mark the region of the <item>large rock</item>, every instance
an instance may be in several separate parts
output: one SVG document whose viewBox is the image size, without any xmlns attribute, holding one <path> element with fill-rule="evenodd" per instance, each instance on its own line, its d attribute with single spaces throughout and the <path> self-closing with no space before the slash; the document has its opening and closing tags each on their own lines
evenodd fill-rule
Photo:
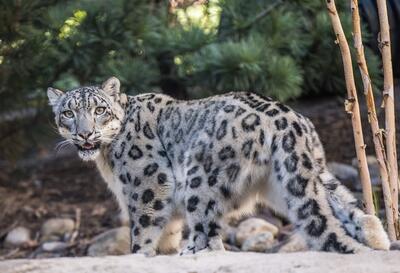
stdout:
<svg viewBox="0 0 400 273">
<path fill-rule="evenodd" d="M 358 162 L 357 158 L 354 158 L 351 165 L 335 162 L 331 162 L 327 163 L 328 168 L 333 175 L 352 191 L 361 191 L 361 184 L 360 179 L 358 173 Z M 367 162 L 372 184 L 373 186 L 377 186 L 381 184 L 381 182 L 378 162 L 375 156 L 367 156 Z"/>
<path fill-rule="evenodd" d="M 390 249 L 391 250 L 395 250 L 400 251 L 400 240 L 395 241 L 391 242 Z"/>
<path fill-rule="evenodd" d="M 274 242 L 274 237 L 272 233 L 268 232 L 263 232 L 250 237 L 246 239 L 243 243 L 241 248 L 243 251 L 260 252 L 265 252 L 273 246 Z"/>
<path fill-rule="evenodd" d="M 41 228 L 42 240 L 42 241 L 57 240 L 66 236 L 70 235 L 73 231 L 75 227 L 75 223 L 72 219 L 64 218 L 52 218 L 44 222 Z"/>
<path fill-rule="evenodd" d="M 228 242 L 230 244 L 235 244 L 235 239 L 237 231 L 237 228 L 232 226 L 227 223 L 227 221 L 222 221 L 220 225 L 221 225 L 221 237 L 224 242 Z"/>
<path fill-rule="evenodd" d="M 359 176 L 356 168 L 350 165 L 336 162 L 328 162 L 327 165 L 329 171 L 343 184 L 348 188 L 351 190 L 360 190 Z"/>
<path fill-rule="evenodd" d="M 118 228 L 112 229 L 100 234 L 93 238 L 90 246 L 88 249 L 88 255 L 91 256 L 121 255 L 130 253 L 130 229 L 124 226 Z"/>
<path fill-rule="evenodd" d="M 46 252 L 55 252 L 62 251 L 69 247 L 70 245 L 69 243 L 65 242 L 51 241 L 53 242 L 46 242 L 41 245 L 41 249 Z"/>
<path fill-rule="evenodd" d="M 287 253 L 305 251 L 309 250 L 307 243 L 302 235 L 298 233 L 294 233 L 289 237 L 287 239 L 280 242 L 272 248 L 267 251 L 270 253 L 278 253 L 276 252 L 283 253 Z"/>
<path fill-rule="evenodd" d="M 256 218 L 250 218 L 241 222 L 237 228 L 236 238 L 236 242 L 238 245 L 242 245 L 246 239 L 262 233 L 269 232 L 274 236 L 278 235 L 279 229 L 275 226 L 262 219 Z"/>
<path fill-rule="evenodd" d="M 34 273 L 88 273 L 92 272 L 99 273 L 123 273 L 127 272 L 134 273 L 185 273 L 189 272 L 204 273 L 213 272 L 228 273 L 232 272 L 239 273 L 289 273 L 293 272 L 300 273 L 377 273 L 394 273 L 400 271 L 400 251 L 373 251 L 356 254 L 342 254 L 318 252 L 308 252 L 268 254 L 245 252 L 224 252 L 220 251 L 186 256 L 158 256 L 151 258 L 147 258 L 142 255 L 134 255 L 99 257 L 60 258 L 33 260 L 26 259 L 10 260 L 0 262 L 0 272 L 5 273 L 25 272 Z"/>
<path fill-rule="evenodd" d="M 30 240 L 30 230 L 24 227 L 20 226 L 11 230 L 7 235 L 4 242 L 5 246 L 12 247 L 17 247 L 29 244 Z"/>
</svg>

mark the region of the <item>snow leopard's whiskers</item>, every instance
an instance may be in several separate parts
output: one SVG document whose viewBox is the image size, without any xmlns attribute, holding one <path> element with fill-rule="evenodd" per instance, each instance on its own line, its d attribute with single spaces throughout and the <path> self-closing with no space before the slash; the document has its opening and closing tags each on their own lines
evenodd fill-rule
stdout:
<svg viewBox="0 0 400 273">
<path fill-rule="evenodd" d="M 112 130 L 102 131 L 102 136 L 98 138 L 102 141 L 107 143 L 111 143 L 114 139 L 114 134 L 115 134 Z"/>
<path fill-rule="evenodd" d="M 51 128 L 53 131 L 54 132 L 58 134 L 59 132 L 59 130 L 57 126 L 52 124 L 51 127 Z"/>
<path fill-rule="evenodd" d="M 101 137 L 101 141 L 106 143 L 110 143 L 115 139 L 108 137 Z"/>
<path fill-rule="evenodd" d="M 69 145 L 73 146 L 73 141 L 71 139 L 67 139 L 65 140 L 60 142 L 56 144 L 55 151 L 56 155 L 64 148 L 68 146 Z"/>
</svg>

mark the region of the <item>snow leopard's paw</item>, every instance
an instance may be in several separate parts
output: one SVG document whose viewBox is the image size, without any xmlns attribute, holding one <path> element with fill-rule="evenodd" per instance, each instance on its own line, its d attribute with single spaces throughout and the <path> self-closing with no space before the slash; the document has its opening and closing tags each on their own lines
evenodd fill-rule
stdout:
<svg viewBox="0 0 400 273">
<path fill-rule="evenodd" d="M 212 251 L 225 251 L 225 248 L 221 238 L 217 236 L 212 238 L 211 238 L 208 243 L 208 249 Z"/>
<path fill-rule="evenodd" d="M 388 236 L 385 231 L 380 220 L 376 216 L 372 215 L 363 215 L 359 221 L 361 238 L 364 244 L 373 249 L 380 250 L 389 250 L 390 246 L 390 242 Z"/>
<path fill-rule="evenodd" d="M 195 254 L 205 249 L 207 250 L 207 248 L 205 248 L 201 249 L 193 245 L 188 245 L 187 247 L 183 249 L 180 253 L 180 256 L 189 255 Z"/>
</svg>

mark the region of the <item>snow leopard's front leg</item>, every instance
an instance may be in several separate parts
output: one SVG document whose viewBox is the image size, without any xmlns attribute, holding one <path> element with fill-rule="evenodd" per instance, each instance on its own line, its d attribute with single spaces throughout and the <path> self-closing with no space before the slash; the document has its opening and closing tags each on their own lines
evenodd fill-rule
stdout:
<svg viewBox="0 0 400 273">
<path fill-rule="evenodd" d="M 173 214 L 172 202 L 173 182 L 173 176 L 167 159 L 160 156 L 158 152 L 161 148 L 145 142 L 146 138 L 136 141 L 132 144 L 125 160 L 120 167 L 120 173 L 118 178 L 123 185 L 123 192 L 126 200 L 130 218 L 131 236 L 131 249 L 132 253 L 141 253 L 147 256 L 152 256 L 156 255 L 160 239 Z"/>
</svg>

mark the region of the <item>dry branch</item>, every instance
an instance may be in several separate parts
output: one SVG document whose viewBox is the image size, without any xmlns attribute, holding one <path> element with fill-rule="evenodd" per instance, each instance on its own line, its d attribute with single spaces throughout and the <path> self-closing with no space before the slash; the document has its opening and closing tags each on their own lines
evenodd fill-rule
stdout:
<svg viewBox="0 0 400 273">
<path fill-rule="evenodd" d="M 74 229 L 69 240 L 69 243 L 72 244 L 74 243 L 77 238 L 79 234 L 79 231 L 81 223 L 81 210 L 80 208 L 76 208 L 75 211 L 75 224 Z"/>
<path fill-rule="evenodd" d="M 388 162 L 389 179 L 391 188 L 392 198 L 392 206 L 396 231 L 398 237 L 399 233 L 398 212 L 398 172 L 397 159 L 396 144 L 395 121 L 394 96 L 394 91 L 393 76 L 391 54 L 390 32 L 389 27 L 386 0 L 377 0 L 378 11 L 380 27 L 380 40 L 379 42 L 382 55 L 384 78 L 384 87 L 383 94 L 385 113 L 386 150 Z"/>
<path fill-rule="evenodd" d="M 354 45 L 356 52 L 357 62 L 361 76 L 365 94 L 368 112 L 368 118 L 371 128 L 375 150 L 378 162 L 384 198 L 386 215 L 388 224 L 388 231 L 391 241 L 396 239 L 392 206 L 391 190 L 390 187 L 385 148 L 383 140 L 382 131 L 380 128 L 376 112 L 374 96 L 373 93 L 371 80 L 369 74 L 362 41 L 361 25 L 358 4 L 358 0 L 352 0 L 351 2 L 352 20 Z"/>
<path fill-rule="evenodd" d="M 334 0 L 326 0 L 327 7 L 328 11 L 336 37 L 336 41 L 339 45 L 341 52 L 344 69 L 345 78 L 348 97 L 345 103 L 345 109 L 351 116 L 355 146 L 357 156 L 360 175 L 363 193 L 363 197 L 366 213 L 370 214 L 374 214 L 375 212 L 373 203 L 372 192 L 370 177 L 365 152 L 365 147 L 362 130 L 359 106 L 353 72 L 350 50 L 344 33 Z"/>
</svg>

